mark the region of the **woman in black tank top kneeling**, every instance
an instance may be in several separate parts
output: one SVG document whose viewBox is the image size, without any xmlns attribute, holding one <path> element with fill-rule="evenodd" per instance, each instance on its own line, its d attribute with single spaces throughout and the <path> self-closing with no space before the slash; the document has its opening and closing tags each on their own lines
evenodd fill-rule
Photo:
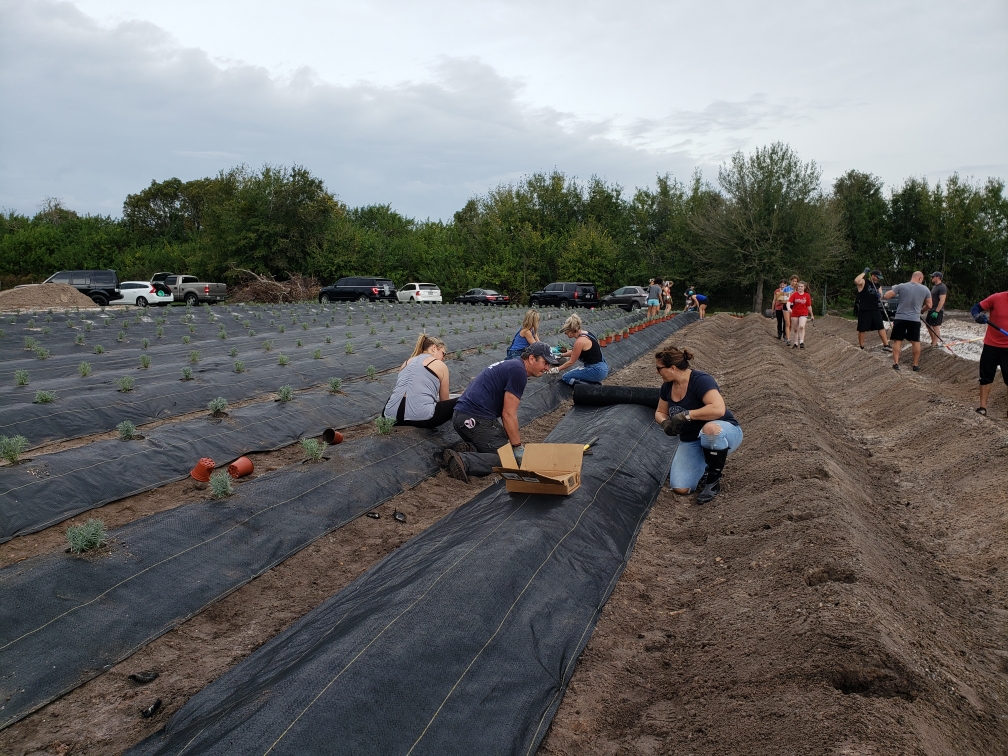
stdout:
<svg viewBox="0 0 1008 756">
<path fill-rule="evenodd" d="M 608 375 L 609 369 L 596 336 L 585 330 L 580 317 L 575 314 L 568 318 L 563 327 L 563 332 L 574 341 L 572 349 L 561 354 L 568 360 L 556 369 L 560 371 L 568 371 L 561 379 L 571 387 L 577 382 L 600 384 Z M 579 360 L 583 363 L 582 367 L 573 368 Z"/>
</svg>

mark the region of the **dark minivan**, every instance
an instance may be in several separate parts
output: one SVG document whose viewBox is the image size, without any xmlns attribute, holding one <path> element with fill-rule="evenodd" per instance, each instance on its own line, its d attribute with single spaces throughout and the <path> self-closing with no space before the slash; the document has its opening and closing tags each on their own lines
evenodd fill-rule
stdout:
<svg viewBox="0 0 1008 756">
<path fill-rule="evenodd" d="M 62 283 L 71 285 L 89 297 L 99 306 L 106 306 L 112 301 L 123 299 L 116 272 L 112 270 L 75 270 L 73 271 L 60 271 L 49 278 L 43 283 Z"/>
<path fill-rule="evenodd" d="M 368 277 L 345 277 L 340 279 L 335 283 L 320 290 L 319 297 L 319 302 L 323 304 L 333 301 L 384 301 L 398 302 L 396 289 L 392 281 L 386 278 Z"/>
<path fill-rule="evenodd" d="M 558 306 L 562 308 L 571 307 L 595 307 L 598 303 L 598 296 L 595 284 L 584 282 L 558 282 L 549 284 L 544 290 L 532 294 L 530 298 L 533 307 L 544 306 Z"/>
</svg>

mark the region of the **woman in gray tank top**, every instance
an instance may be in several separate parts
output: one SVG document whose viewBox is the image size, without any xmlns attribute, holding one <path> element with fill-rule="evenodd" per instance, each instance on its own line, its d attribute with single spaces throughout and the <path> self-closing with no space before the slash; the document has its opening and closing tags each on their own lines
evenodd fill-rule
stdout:
<svg viewBox="0 0 1008 756">
<path fill-rule="evenodd" d="M 444 360 L 446 349 L 442 339 L 421 334 L 418 338 L 412 355 L 401 366 L 395 387 L 382 413 L 384 417 L 395 418 L 396 424 L 428 428 L 434 428 L 451 419 L 458 398 L 449 398 L 449 372 Z"/>
</svg>

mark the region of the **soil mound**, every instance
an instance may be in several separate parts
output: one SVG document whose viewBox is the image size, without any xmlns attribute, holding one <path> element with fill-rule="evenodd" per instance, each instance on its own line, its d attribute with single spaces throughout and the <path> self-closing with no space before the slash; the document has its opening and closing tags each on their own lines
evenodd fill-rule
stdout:
<svg viewBox="0 0 1008 756">
<path fill-rule="evenodd" d="M 72 286 L 65 284 L 49 283 L 21 287 L 0 291 L 0 311 L 9 311 L 17 309 L 35 309 L 96 308 L 95 302 Z"/>
</svg>

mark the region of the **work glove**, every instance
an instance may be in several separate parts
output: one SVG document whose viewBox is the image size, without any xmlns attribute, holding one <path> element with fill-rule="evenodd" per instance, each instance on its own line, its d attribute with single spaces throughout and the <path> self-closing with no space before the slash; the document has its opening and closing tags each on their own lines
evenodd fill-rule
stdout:
<svg viewBox="0 0 1008 756">
<path fill-rule="evenodd" d="M 524 450 L 524 445 L 519 445 L 517 446 L 513 446 L 512 449 L 515 458 L 519 465 L 521 464 L 523 458 Z"/>
<path fill-rule="evenodd" d="M 871 267 L 866 267 L 863 271 L 863 273 L 866 278 L 870 276 L 871 271 Z"/>
<path fill-rule="evenodd" d="M 983 311 L 980 304 L 976 303 L 971 310 L 971 315 L 978 324 L 988 324 L 988 319 L 986 315 Z"/>
<path fill-rule="evenodd" d="M 548 374 L 551 375 L 556 375 L 560 373 L 559 367 L 553 367 L 548 370 Z"/>
<path fill-rule="evenodd" d="M 660 424 L 666 435 L 671 436 L 678 436 L 680 433 L 684 424 L 688 421 L 686 412 L 677 412 Z"/>
</svg>

